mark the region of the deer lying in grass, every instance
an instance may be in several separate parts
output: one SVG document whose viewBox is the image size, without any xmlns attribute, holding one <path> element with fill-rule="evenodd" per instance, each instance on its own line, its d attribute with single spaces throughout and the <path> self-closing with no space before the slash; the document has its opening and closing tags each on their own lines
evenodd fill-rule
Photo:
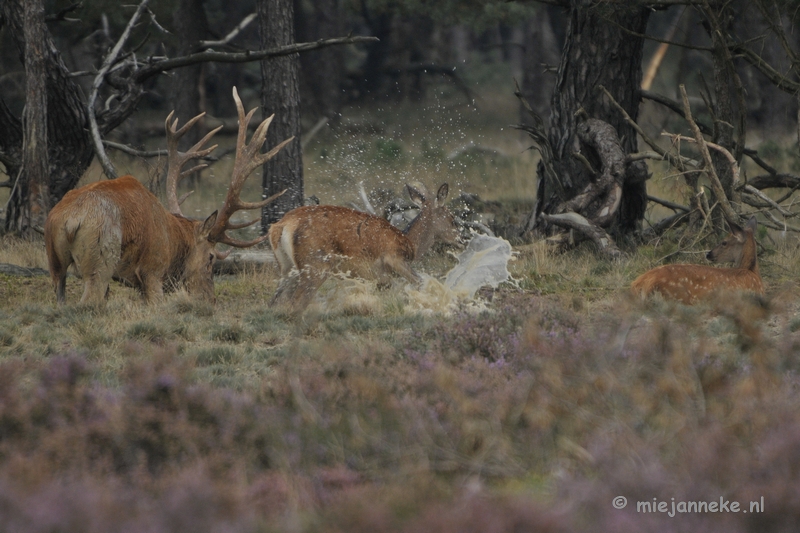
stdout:
<svg viewBox="0 0 800 533">
<path fill-rule="evenodd" d="M 718 291 L 742 291 L 763 294 L 764 289 L 758 268 L 756 242 L 754 236 L 757 225 L 756 217 L 751 217 L 744 229 L 728 220 L 731 232 L 723 241 L 707 254 L 707 259 L 713 262 L 734 262 L 738 266 L 731 268 L 720 268 L 702 265 L 678 264 L 657 267 L 639 276 L 631 285 L 632 291 L 643 298 L 653 293 L 659 293 L 666 298 L 680 301 L 686 304 L 692 304 L 704 299 Z"/>
<path fill-rule="evenodd" d="M 204 114 L 198 115 L 177 130 L 178 119 L 170 124 L 173 112 L 167 117 L 165 125 L 168 146 L 167 209 L 162 206 L 156 197 L 132 176 L 97 182 L 69 192 L 51 211 L 45 223 L 45 241 L 50 271 L 59 303 L 64 303 L 67 268 L 74 262 L 83 279 L 84 287 L 81 303 L 100 303 L 107 297 L 112 277 L 138 288 L 147 302 L 159 299 L 166 288 L 182 283 L 190 293 L 214 302 L 213 262 L 228 255 L 215 249 L 217 243 L 243 248 L 262 242 L 266 236 L 242 242 L 227 235 L 228 230 L 248 227 L 261 219 L 242 224 L 232 224 L 229 219 L 238 210 L 260 208 L 274 200 L 279 194 L 259 202 L 244 202 L 238 197 L 248 176 L 293 139 L 288 139 L 265 154 L 260 153 L 272 116 L 262 121 L 248 145 L 246 138 L 247 128 L 255 109 L 245 115 L 241 101 L 234 86 L 233 95 L 238 112 L 239 124 L 235 160 L 228 192 L 222 207 L 203 220 L 191 220 L 182 214 L 177 196 L 177 185 L 183 176 L 206 166 L 202 164 L 182 173 L 181 168 L 189 161 L 206 155 L 217 147 L 202 148 L 220 128 L 213 130 L 185 153 L 177 152 L 178 141 Z"/>
<path fill-rule="evenodd" d="M 351 271 L 365 278 L 375 271 L 381 282 L 386 283 L 388 273 L 398 274 L 413 283 L 419 282 L 421 277 L 411 268 L 411 262 L 420 257 L 437 241 L 452 244 L 459 243 L 460 232 L 451 213 L 443 204 L 448 194 L 448 184 L 440 185 L 435 199 L 431 201 L 415 187 L 406 185 L 411 198 L 420 208 L 420 212 L 404 231 L 400 231 L 383 218 L 349 208 L 329 205 L 299 207 L 289 212 L 269 229 L 269 240 L 281 271 L 282 280 L 271 303 L 297 313 L 305 309 L 322 283 L 332 271 Z"/>
</svg>

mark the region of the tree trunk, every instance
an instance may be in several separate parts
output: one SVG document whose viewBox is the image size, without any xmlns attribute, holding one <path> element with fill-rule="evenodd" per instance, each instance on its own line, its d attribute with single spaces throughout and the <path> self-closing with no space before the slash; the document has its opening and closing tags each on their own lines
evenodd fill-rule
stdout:
<svg viewBox="0 0 800 533">
<path fill-rule="evenodd" d="M 300 131 L 299 56 L 295 54 L 261 62 L 262 80 L 262 111 L 265 118 L 275 113 L 275 117 L 268 131 L 265 146 L 269 149 L 293 135 L 297 138 L 264 165 L 262 181 L 265 198 L 286 189 L 287 193 L 262 209 L 262 230 L 266 231 L 270 224 L 277 221 L 287 212 L 303 203 L 303 175 Z M 258 4 L 258 14 L 261 43 L 263 49 L 294 43 L 294 12 L 292 0 L 260 0 Z"/>
<path fill-rule="evenodd" d="M 46 66 L 46 97 L 47 142 L 38 141 L 48 147 L 49 163 L 47 186 L 50 195 L 46 212 L 75 186 L 91 162 L 93 154 L 88 125 L 87 110 L 82 100 L 80 90 L 71 79 L 46 27 L 42 31 L 42 43 L 30 43 L 43 52 Z M 22 157 L 22 123 L 0 104 L 0 145 L 4 158 Z M 25 45 L 23 0 L 4 0 L 0 5 L 0 12 L 25 63 Z M 6 207 L 7 214 L 5 228 L 9 231 L 19 231 L 24 229 L 18 225 L 22 219 L 19 215 L 28 203 L 28 195 L 21 192 L 11 196 Z M 6 165 L 9 171 L 22 167 L 22 159 Z M 46 134 L 43 129 L 38 135 Z M 16 174 L 11 174 L 12 179 L 16 178 Z M 25 64 L 26 72 L 30 66 Z"/>
<path fill-rule="evenodd" d="M 524 24 L 524 46 L 522 84 L 522 94 L 531 106 L 539 115 L 544 116 L 548 108 L 547 100 L 549 96 L 553 94 L 554 77 L 553 73 L 545 71 L 546 66 L 556 66 L 559 60 L 557 51 L 561 48 L 562 44 L 558 39 L 553 27 L 553 20 L 560 16 L 556 7 L 540 5 L 536 15 Z M 521 109 L 521 120 L 523 124 L 530 124 L 529 115 Z"/>
<path fill-rule="evenodd" d="M 26 83 L 26 103 L 23 115 L 24 140 L 23 145 L 23 170 L 11 195 L 18 194 L 22 199 L 22 209 L 15 223 L 18 230 L 29 233 L 32 227 L 44 227 L 44 221 L 49 210 L 49 191 L 48 182 L 49 174 L 47 136 L 47 108 L 45 52 L 43 48 L 45 41 L 44 9 L 41 0 L 26 0 L 24 8 L 25 67 Z M 7 223 L 15 218 L 17 213 L 8 212 Z"/>
<path fill-rule="evenodd" d="M 582 122 L 579 115 L 607 122 L 617 132 L 623 152 L 628 153 L 637 151 L 637 134 L 598 88 L 603 85 L 635 121 L 638 115 L 643 39 L 650 11 L 640 7 L 628 7 L 618 4 L 595 4 L 588 6 L 582 2 L 574 2 L 569 15 L 568 27 L 552 99 L 550 124 L 548 135 L 553 151 L 553 174 L 545 174 L 540 167 L 536 210 L 534 214 L 538 218 L 541 213 L 555 214 L 560 205 L 583 193 L 596 177 L 587 167 L 586 160 L 598 171 L 602 170 L 601 159 L 596 150 L 578 136 L 578 127 Z M 607 228 L 622 234 L 630 232 L 638 227 L 643 218 L 646 206 L 646 167 L 640 164 L 628 165 L 620 179 L 621 199 L 615 217 Z M 547 223 L 539 223 L 538 228 L 543 230 Z M 584 159 L 576 158 L 575 153 L 581 154 Z"/>
<path fill-rule="evenodd" d="M 173 76 L 172 94 L 174 115 L 184 123 L 205 110 L 203 79 L 204 63 L 197 63 L 176 70 Z M 202 0 L 180 0 L 174 14 L 173 21 L 179 44 L 177 52 L 178 56 L 188 55 L 193 52 L 197 51 L 200 41 L 208 38 L 210 34 L 208 22 Z M 202 120 L 184 136 L 179 143 L 179 150 L 186 150 L 197 142 L 206 132 L 205 122 Z"/>
<path fill-rule="evenodd" d="M 706 20 L 707 29 L 714 45 L 712 55 L 713 64 L 714 94 L 713 111 L 714 125 L 712 141 L 734 153 L 735 124 L 739 124 L 741 132 L 746 130 L 746 109 L 739 109 L 737 114 L 734 110 L 734 101 L 737 95 L 737 85 L 742 86 L 727 47 L 727 41 L 723 36 L 728 34 L 732 28 L 734 17 L 733 9 L 729 4 L 716 10 L 708 8 L 702 10 Z M 737 193 L 733 190 L 733 174 L 730 164 L 724 155 L 714 149 L 710 155 L 723 189 L 728 199 L 734 200 Z M 739 152 L 734 155 L 740 163 L 744 142 L 739 142 Z M 735 120 L 738 114 L 740 121 Z"/>
<path fill-rule="evenodd" d="M 331 47 L 300 55 L 300 76 L 303 112 L 305 116 L 315 121 L 322 117 L 326 117 L 333 123 L 337 121 L 342 107 L 342 81 L 344 68 L 343 59 L 343 49 L 339 47 Z M 308 8 L 304 13 L 302 9 L 303 1 L 294 0 L 297 40 L 303 42 L 310 42 L 342 35 L 339 0 L 320 0 L 307 4 Z"/>
</svg>

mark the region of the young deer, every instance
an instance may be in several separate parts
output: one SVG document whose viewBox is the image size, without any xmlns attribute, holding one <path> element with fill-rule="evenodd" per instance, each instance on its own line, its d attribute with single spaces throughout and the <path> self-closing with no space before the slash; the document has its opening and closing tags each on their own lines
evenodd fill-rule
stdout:
<svg viewBox="0 0 800 533">
<path fill-rule="evenodd" d="M 415 187 L 406 185 L 412 200 L 421 208 L 419 214 L 403 232 L 382 218 L 349 208 L 329 205 L 299 207 L 289 212 L 269 229 L 269 240 L 280 267 L 282 280 L 271 304 L 289 308 L 290 312 L 300 312 L 308 305 L 319 287 L 332 271 L 350 271 L 367 278 L 372 271 L 377 272 L 380 281 L 386 283 L 388 273 L 395 273 L 416 284 L 421 279 L 411 266 L 411 262 L 426 253 L 437 240 L 454 245 L 459 242 L 460 233 L 453 216 L 443 204 L 448 194 L 448 186 L 445 182 L 439 189 L 435 199 L 431 202 Z M 290 276 L 294 268 L 298 271 Z"/>
<path fill-rule="evenodd" d="M 266 236 L 242 242 L 227 235 L 228 230 L 249 226 L 261 219 L 245 224 L 232 224 L 229 219 L 238 210 L 260 208 L 274 200 L 279 194 L 259 202 L 244 202 L 239 197 L 246 178 L 292 140 L 288 139 L 265 154 L 260 153 L 272 116 L 262 122 L 248 144 L 246 140 L 247 129 L 255 108 L 245 116 L 241 101 L 234 86 L 233 95 L 238 110 L 239 124 L 235 161 L 228 193 L 222 208 L 203 220 L 191 220 L 182 215 L 177 194 L 177 185 L 185 175 L 206 166 L 202 164 L 184 172 L 180 169 L 189 161 L 206 155 L 217 147 L 202 148 L 220 128 L 213 130 L 185 153 L 177 152 L 178 141 L 204 114 L 198 115 L 177 130 L 177 119 L 170 125 L 173 113 L 167 117 L 165 125 L 168 146 L 167 209 L 161 205 L 157 198 L 132 176 L 97 182 L 69 192 L 51 211 L 45 223 L 45 240 L 50 271 L 59 303 L 64 303 L 67 268 L 74 262 L 84 281 L 84 290 L 81 302 L 101 303 L 107 296 L 111 278 L 118 279 L 137 287 L 148 302 L 161 297 L 165 289 L 182 282 L 191 294 L 196 294 L 210 301 L 214 301 L 213 262 L 228 255 L 215 249 L 216 244 L 221 243 L 236 247 L 249 247 L 265 240 Z"/>
<path fill-rule="evenodd" d="M 656 292 L 666 298 L 680 301 L 686 304 L 693 304 L 719 291 L 742 291 L 763 294 L 764 289 L 758 268 L 756 242 L 754 236 L 757 225 L 756 217 L 752 217 L 743 229 L 728 219 L 731 232 L 723 241 L 707 254 L 707 259 L 713 262 L 732 262 L 738 265 L 732 268 L 720 268 L 702 265 L 678 264 L 657 267 L 639 276 L 631 285 L 632 291 L 643 298 Z"/>
</svg>

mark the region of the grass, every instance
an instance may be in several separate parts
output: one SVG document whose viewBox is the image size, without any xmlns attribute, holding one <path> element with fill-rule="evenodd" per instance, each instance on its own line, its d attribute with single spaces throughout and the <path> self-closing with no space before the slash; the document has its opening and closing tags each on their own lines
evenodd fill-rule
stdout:
<svg viewBox="0 0 800 533">
<path fill-rule="evenodd" d="M 798 366 L 800 253 L 796 242 L 771 235 L 759 260 L 768 291 L 765 301 L 731 297 L 690 308 L 656 299 L 643 303 L 629 299 L 627 288 L 634 277 L 664 260 L 695 263 L 710 242 L 673 238 L 649 243 L 615 263 L 598 258 L 588 244 L 559 254 L 542 242 L 518 247 L 510 268 L 515 281 L 446 313 L 425 309 L 420 297 L 399 282 L 380 292 L 371 281 L 332 279 L 321 288 L 319 301 L 300 319 L 280 315 L 267 305 L 279 281 L 274 268 L 216 278 L 217 305 L 198 302 L 180 290 L 147 307 L 132 289 L 114 283 L 106 307 L 80 306 L 81 280 L 68 277 L 66 306 L 57 306 L 49 278 L 0 276 L 0 521 L 8 531 L 346 531 L 790 531 L 800 516 Z M 407 108 L 351 110 L 342 132 L 312 141 L 307 152 L 308 192 L 327 202 L 355 201 L 358 181 L 395 189 L 411 178 L 433 185 L 444 180 L 489 199 L 530 198 L 534 158 L 521 150 L 523 139 L 483 131 L 511 122 L 512 103 L 487 97 L 480 103 L 490 116 L 434 98 L 422 112 L 427 133 L 412 128 L 415 115 Z M 745 507 L 764 496 L 763 514 L 637 514 L 636 501 L 741 501 Z M 0 240 L 0 262 L 46 268 L 42 243 Z M 209 175 L 210 188 L 190 197 L 189 211 L 208 212 L 220 199 L 216 178 Z M 419 268 L 439 277 L 454 264 L 447 255 L 433 255 Z M 619 511 L 610 504 L 615 496 L 626 496 L 629 506 Z M 378 133 L 364 134 L 366 121 L 382 125 Z M 496 147 L 496 155 L 467 146 Z M 224 177 L 224 163 L 211 172 Z"/>
<path fill-rule="evenodd" d="M 146 523 L 253 531 L 471 531 L 550 528 L 566 531 L 683 527 L 722 531 L 734 521 L 746 530 L 780 530 L 800 510 L 790 497 L 800 484 L 793 471 L 797 424 L 798 289 L 788 283 L 798 275 L 798 247 L 780 242 L 763 255 L 762 271 L 769 288 L 767 308 L 744 300 L 721 300 L 691 308 L 655 299 L 644 304 L 628 299 L 625 287 L 663 253 L 651 248 L 612 264 L 597 258 L 588 246 L 558 255 L 541 243 L 522 247 L 510 270 L 518 282 L 495 291 L 481 312 L 464 307 L 448 315 L 415 312 L 401 283 L 375 295 L 380 305 L 359 311 L 345 305 L 317 309 L 296 320 L 281 316 L 266 306 L 278 279 L 273 269 L 217 279 L 217 306 L 201 303 L 180 292 L 146 307 L 130 289 L 115 284 L 105 309 L 77 305 L 81 280 L 68 279 L 68 306 L 56 307 L 49 279 L 3 277 L 0 292 L 0 497 L 6 504 L 3 521 L 44 527 L 48 518 L 25 511 L 55 500 L 54 521 L 85 524 L 63 530 L 106 531 Z M 610 500 L 619 494 L 635 500 L 757 500 L 763 495 L 768 503 L 765 516 L 680 515 L 675 519 L 612 509 Z M 322 290 L 332 302 L 353 287 L 337 279 Z M 31 257 L 39 243 L 15 243 L 13 253 Z M 446 271 L 449 262 L 433 257 L 424 266 L 433 273 Z"/>
</svg>

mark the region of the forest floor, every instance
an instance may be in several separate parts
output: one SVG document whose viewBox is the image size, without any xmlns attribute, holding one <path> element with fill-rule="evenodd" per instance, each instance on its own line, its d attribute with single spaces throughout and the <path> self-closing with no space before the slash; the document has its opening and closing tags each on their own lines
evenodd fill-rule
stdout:
<svg viewBox="0 0 800 533">
<path fill-rule="evenodd" d="M 796 241 L 760 232 L 760 267 L 767 289 L 766 297 L 728 296 L 690 307 L 654 299 L 645 303 L 631 298 L 627 288 L 637 275 L 665 261 L 698 263 L 716 237 L 675 234 L 644 245 L 615 263 L 596 256 L 589 245 L 559 254 L 544 243 L 518 246 L 509 267 L 514 280 L 445 310 L 426 309 L 400 281 L 380 292 L 372 284 L 330 280 L 320 292 L 327 298 L 296 319 L 268 307 L 279 278 L 273 266 L 216 279 L 216 306 L 196 301 L 180 291 L 149 307 L 130 289 L 114 283 L 107 306 L 80 306 L 81 280 L 69 277 L 66 306 L 57 306 L 49 278 L 0 276 L 0 510 L 9 531 L 550 531 L 788 531 L 800 517 L 800 416 L 798 352 L 800 348 L 800 255 Z M 423 108 L 409 104 L 350 110 L 340 128 L 312 140 L 305 151 L 306 193 L 325 203 L 359 203 L 358 184 L 399 194 L 404 183 L 419 180 L 430 188 L 448 180 L 453 197 L 462 190 L 513 208 L 493 214 L 516 224 L 533 199 L 535 158 L 526 139 L 507 125 L 516 122 L 514 98 L 485 96 L 476 108 L 433 97 Z M 206 214 L 220 203 L 225 187 L 225 161 L 211 168 L 184 211 Z M 0 239 L 0 262 L 46 268 L 43 244 Z M 441 252 L 423 259 L 419 269 L 440 278 L 455 262 Z M 738 512 L 689 512 L 682 502 L 738 502 Z M 661 193 L 680 195 L 676 179 L 656 176 Z M 667 512 L 645 512 L 640 502 L 664 504 Z M 354 303 L 341 294 L 354 290 L 365 296 Z"/>
</svg>

